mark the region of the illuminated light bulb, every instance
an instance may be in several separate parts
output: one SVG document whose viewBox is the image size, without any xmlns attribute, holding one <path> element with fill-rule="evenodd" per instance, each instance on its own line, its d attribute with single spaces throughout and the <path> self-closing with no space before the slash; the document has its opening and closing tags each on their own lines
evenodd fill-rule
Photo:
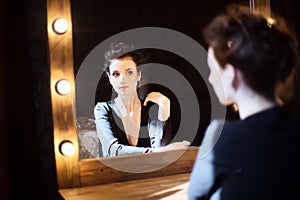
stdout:
<svg viewBox="0 0 300 200">
<path fill-rule="evenodd" d="M 61 80 L 57 82 L 56 86 L 56 90 L 59 94 L 64 95 L 68 94 L 71 90 L 71 84 L 66 80 Z"/>
<path fill-rule="evenodd" d="M 67 20 L 66 20 L 62 18 L 60 18 L 56 19 L 53 23 L 53 28 L 54 32 L 56 32 L 58 34 L 62 34 L 66 32 L 68 28 L 68 24 Z"/>
<path fill-rule="evenodd" d="M 73 156 L 75 152 L 75 148 L 72 142 L 68 141 L 63 141 L 60 145 L 60 151 L 62 155 L 67 156 Z"/>
</svg>

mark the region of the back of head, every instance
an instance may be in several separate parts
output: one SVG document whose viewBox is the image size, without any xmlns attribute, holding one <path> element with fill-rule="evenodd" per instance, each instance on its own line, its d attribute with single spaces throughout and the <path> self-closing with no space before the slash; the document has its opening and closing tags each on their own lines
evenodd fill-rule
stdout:
<svg viewBox="0 0 300 200">
<path fill-rule="evenodd" d="M 272 18 L 266 19 L 262 14 L 251 11 L 249 7 L 235 4 L 232 4 L 227 7 L 226 13 L 220 15 L 213 19 L 211 23 L 204 29 L 204 36 L 209 46 L 213 48 L 217 60 L 222 68 L 227 63 L 231 64 L 241 72 L 248 86 L 261 95 L 268 99 L 274 99 L 275 93 L 275 88 L 278 83 L 285 80 L 291 72 L 298 64 L 298 42 L 295 33 L 287 25 L 284 19 L 279 16 L 272 15 Z"/>
</svg>

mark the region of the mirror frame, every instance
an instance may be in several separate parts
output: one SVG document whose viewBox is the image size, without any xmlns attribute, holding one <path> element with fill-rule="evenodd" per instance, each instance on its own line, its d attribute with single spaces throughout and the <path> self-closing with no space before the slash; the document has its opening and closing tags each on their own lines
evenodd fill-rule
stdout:
<svg viewBox="0 0 300 200">
<path fill-rule="evenodd" d="M 100 162 L 96 159 L 89 159 L 79 160 L 79 149 L 76 125 L 75 90 L 73 51 L 72 24 L 70 0 L 47 0 L 47 24 L 50 60 L 50 79 L 53 125 L 54 149 L 56 166 L 58 189 L 72 188 L 113 182 L 139 179 L 191 172 L 196 155 L 198 151 L 198 147 L 192 147 L 185 151 L 177 160 L 166 167 L 155 171 L 143 173 L 131 173 L 119 171 L 109 167 Z M 137 155 L 132 156 L 130 155 L 123 157 L 122 162 L 129 164 L 133 164 L 135 159 L 133 157 L 140 159 L 145 162 L 152 159 L 154 154 L 155 159 L 162 161 L 178 150 L 176 151 Z M 249 0 L 249 6 L 252 11 L 258 11 L 262 12 L 268 17 L 270 17 L 270 0 Z M 68 23 L 68 28 L 66 32 L 62 34 L 58 34 L 53 31 L 53 22 L 58 18 L 64 18 Z M 71 89 L 69 93 L 61 96 L 56 90 L 56 85 L 58 81 L 64 79 L 70 83 Z M 70 141 L 74 146 L 74 154 L 71 156 L 64 156 L 60 150 L 61 144 L 66 141 Z M 115 162 L 119 158 L 108 158 L 111 162 Z"/>
</svg>

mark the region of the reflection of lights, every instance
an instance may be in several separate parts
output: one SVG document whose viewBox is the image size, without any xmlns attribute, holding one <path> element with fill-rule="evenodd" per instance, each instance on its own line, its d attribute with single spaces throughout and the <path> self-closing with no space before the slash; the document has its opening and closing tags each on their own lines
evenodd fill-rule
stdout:
<svg viewBox="0 0 300 200">
<path fill-rule="evenodd" d="M 66 80 L 61 80 L 57 82 L 56 86 L 56 90 L 59 94 L 64 95 L 68 94 L 70 92 L 71 88 L 71 87 L 70 83 Z"/>
<path fill-rule="evenodd" d="M 56 32 L 58 34 L 62 34 L 66 32 L 68 28 L 68 24 L 67 20 L 66 20 L 62 18 L 60 18 L 56 19 L 53 23 L 53 28 L 54 32 Z"/>
<path fill-rule="evenodd" d="M 235 103 L 234 105 L 233 103 L 232 108 L 234 111 L 234 112 L 238 112 L 238 107 Z"/>
<path fill-rule="evenodd" d="M 177 197 L 183 196 L 182 197 L 186 196 L 185 195 L 185 191 L 187 191 L 188 186 L 188 182 L 186 182 L 169 188 L 163 189 L 153 194 L 151 194 L 148 196 L 146 197 L 151 198 L 160 196 L 164 196 L 166 200 L 167 199 L 181 199 Z M 184 197 L 183 199 L 185 199 Z"/>
<path fill-rule="evenodd" d="M 61 154 L 63 154 L 65 156 L 70 156 L 74 155 L 75 151 L 75 148 L 72 142 L 68 141 L 63 141 L 60 145 L 60 150 Z"/>
</svg>

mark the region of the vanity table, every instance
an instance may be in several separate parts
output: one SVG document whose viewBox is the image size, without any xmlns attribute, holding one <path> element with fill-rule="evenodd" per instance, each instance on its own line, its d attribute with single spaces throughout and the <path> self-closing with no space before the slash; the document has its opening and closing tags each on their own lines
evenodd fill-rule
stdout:
<svg viewBox="0 0 300 200">
<path fill-rule="evenodd" d="M 153 178 L 149 178 L 138 180 L 112 183 L 92 186 L 76 188 L 59 190 L 60 194 L 67 200 L 73 200 L 82 199 L 86 200 L 101 199 L 105 200 L 116 199 L 130 199 L 135 200 L 139 199 L 150 200 L 160 199 L 167 200 L 187 200 L 187 189 L 190 173 L 184 173 L 180 174 L 159 177 Z"/>
<path fill-rule="evenodd" d="M 80 172 L 81 187 L 76 187 L 68 189 L 60 189 L 59 192 L 65 199 L 105 199 L 160 199 L 187 199 L 187 188 L 189 181 L 190 175 L 198 149 L 197 147 L 191 147 L 187 149 L 180 149 L 163 152 L 159 152 L 147 154 L 129 155 L 117 157 L 96 159 L 87 159 L 81 160 L 79 164 Z M 123 171 L 117 169 L 123 166 L 131 166 L 131 168 L 122 168 Z M 176 159 L 172 163 L 172 159 Z"/>
</svg>

